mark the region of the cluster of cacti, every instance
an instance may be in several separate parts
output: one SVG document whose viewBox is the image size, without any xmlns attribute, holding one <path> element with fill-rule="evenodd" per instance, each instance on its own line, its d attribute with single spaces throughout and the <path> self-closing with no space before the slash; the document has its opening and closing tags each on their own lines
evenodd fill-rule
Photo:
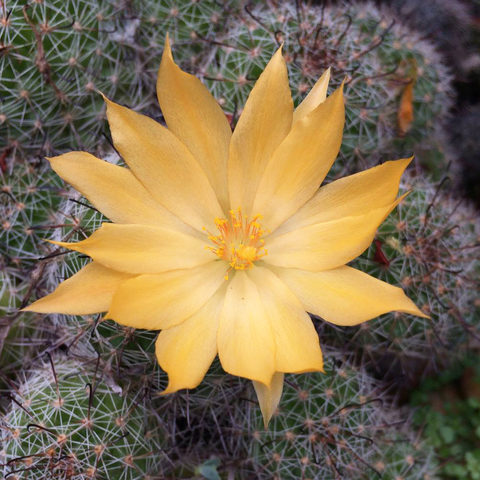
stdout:
<svg viewBox="0 0 480 480">
<path fill-rule="evenodd" d="M 242 470 L 245 475 L 259 475 L 262 479 L 283 471 L 279 478 L 289 478 L 287 474 L 303 467 L 314 478 L 334 478 L 333 473 L 336 465 L 341 471 L 354 463 L 357 469 L 349 473 L 352 479 L 359 469 L 365 468 L 364 476 L 371 469 L 409 473 L 406 479 L 421 478 L 419 472 L 430 472 L 433 478 L 434 466 L 429 460 L 431 455 L 422 447 L 409 444 L 392 426 L 384 436 L 375 429 L 396 422 L 384 412 L 383 402 L 387 401 L 376 382 L 363 372 L 339 361 L 335 364 L 328 360 L 327 375 L 313 374 L 291 377 L 288 381 L 279 414 L 275 415 L 269 431 L 264 433 L 261 421 L 261 415 L 249 383 L 224 374 L 216 363 L 197 390 L 165 397 L 157 395 L 167 386 L 167 377 L 156 365 L 154 347 L 155 333 L 122 327 L 110 321 L 98 323 L 99 317 L 68 317 L 52 316 L 59 341 L 68 346 L 70 354 L 94 361 L 97 355 L 106 363 L 119 385 L 128 390 L 138 391 L 146 389 L 152 392 L 154 410 L 163 420 L 166 432 L 173 437 L 178 448 L 170 452 L 175 461 L 177 478 L 189 478 L 196 467 L 213 455 L 220 460 L 219 472 Z M 53 282 L 69 276 L 86 261 L 70 253 L 68 261 L 58 261 L 56 272 L 45 291 L 54 287 Z M 92 216 L 90 208 L 74 202 L 70 211 L 80 222 L 81 228 L 86 231 L 97 228 L 101 216 Z M 308 455 L 309 439 L 313 432 L 317 435 L 319 466 Z M 338 431 L 332 439 L 341 444 L 340 451 L 330 452 L 333 445 L 324 442 L 330 427 Z M 362 404 L 354 408 L 348 408 L 349 416 L 337 411 L 329 426 L 322 419 L 350 404 Z M 306 433 L 304 420 L 299 413 L 299 407 L 305 416 L 311 413 L 314 423 L 312 432 Z M 288 426 L 293 431 L 296 442 L 283 441 Z M 375 448 L 359 431 L 364 428 L 369 435 L 375 434 Z M 336 459 L 335 467 L 325 459 L 326 451 Z M 356 455 L 367 463 L 355 462 Z M 283 459 L 281 465 L 276 463 L 279 457 Z M 280 445 L 284 449 L 279 452 L 275 449 Z M 397 447 L 401 439 L 402 451 Z M 347 417 L 351 423 L 344 424 Z M 379 341 L 376 337 L 371 343 Z"/>
<path fill-rule="evenodd" d="M 408 480 L 435 477 L 435 464 L 431 450 L 413 437 L 403 423 L 404 417 L 393 411 L 389 400 L 378 383 L 365 373 L 342 361 L 330 359 L 325 374 L 308 374 L 287 378 L 283 403 L 274 416 L 272 427 L 266 432 L 250 383 L 226 375 L 214 365 L 200 387 L 186 395 L 158 396 L 157 387 L 163 388 L 163 379 L 149 388 L 130 389 L 124 395 L 115 375 L 104 362 L 94 360 L 79 362 L 60 357 L 29 370 L 13 395 L 12 406 L 0 420 L 2 431 L 0 457 L 4 475 L 15 474 L 17 478 L 87 478 L 127 479 L 144 478 L 192 478 L 196 469 L 212 457 L 218 459 L 218 472 L 222 475 L 236 475 L 240 478 L 290 478 L 335 479 L 340 474 L 352 479 L 367 478 L 373 474 Z"/>
<path fill-rule="evenodd" d="M 409 84 L 414 84 L 414 118 L 399 146 L 406 150 L 429 137 L 439 117 L 445 116 L 450 104 L 450 77 L 441 60 L 430 45 L 404 27 L 395 24 L 393 16 L 370 5 L 325 8 L 306 6 L 300 9 L 287 2 L 249 7 L 238 2 L 158 2 L 146 0 L 99 3 L 93 0 L 82 0 L 65 6 L 55 3 L 39 2 L 26 9 L 17 1 L 3 14 L 4 54 L 0 61 L 0 79 L 9 91 L 8 100 L 1 105 L 2 135 L 6 140 L 2 152 L 21 151 L 41 155 L 73 148 L 91 149 L 98 145 L 105 129 L 103 101 L 96 90 L 120 102 L 156 116 L 153 86 L 166 33 L 181 47 L 175 53 L 179 62 L 202 76 L 229 114 L 238 113 L 258 75 L 281 42 L 289 62 L 289 72 L 295 101 L 303 96 L 327 67 L 332 67 L 332 84 L 337 87 L 345 77 L 347 82 L 347 117 L 349 121 L 342 152 L 343 166 L 350 170 L 379 161 L 379 155 L 390 153 L 387 144 L 399 135 L 398 114 L 402 94 Z"/>
<path fill-rule="evenodd" d="M 41 157 L 79 148 L 89 150 L 114 163 L 122 161 L 106 147 L 102 133 L 108 134 L 101 91 L 117 102 L 160 119 L 155 93 L 155 79 L 166 34 L 170 34 L 175 60 L 186 70 L 201 76 L 234 124 L 254 83 L 276 49 L 283 43 L 294 101 L 297 105 L 327 67 L 331 67 L 331 91 L 345 79 L 346 121 L 342 150 L 329 179 L 417 152 L 416 164 L 438 173 L 446 164 L 439 124 L 451 107 L 451 77 L 441 57 L 423 35 L 398 22 L 395 15 L 370 3 L 317 6 L 301 2 L 276 1 L 247 3 L 239 0 L 121 0 L 35 1 L 5 0 L 0 3 L 0 81 L 6 93 L 0 101 L 0 165 L 2 184 L 0 211 L 0 310 L 8 315 L 0 321 L 0 390 L 9 391 L 0 403 L 0 464 L 5 479 L 99 478 L 124 480 L 165 478 L 356 479 L 434 480 L 439 469 L 432 450 L 412 431 L 409 411 L 398 410 L 384 380 L 417 379 L 426 370 L 443 365 L 480 338 L 479 254 L 480 228 L 474 211 L 451 196 L 448 183 L 411 175 L 405 178 L 401 191 L 413 190 L 384 222 L 372 246 L 353 266 L 403 289 L 432 319 L 391 313 L 357 327 L 340 328 L 316 320 L 325 357 L 325 373 L 287 375 L 282 401 L 266 431 L 251 382 L 224 374 L 217 359 L 198 388 L 163 396 L 168 381 L 154 357 L 157 332 L 137 330 L 102 320 L 102 315 L 81 317 L 19 313 L 17 309 L 49 293 L 88 262 L 86 257 L 47 243 L 43 239 L 74 241 L 89 237 L 106 219 L 75 191 L 66 188 Z"/>
<path fill-rule="evenodd" d="M 443 182 L 434 182 L 411 175 L 405 178 L 402 190 L 411 192 L 380 227 L 372 246 L 353 263 L 356 267 L 388 283 L 402 287 L 410 298 L 431 318 L 425 319 L 397 312 L 387 314 L 354 328 L 333 328 L 323 323 L 324 338 L 333 338 L 346 349 L 362 356 L 364 362 L 372 364 L 377 370 L 382 370 L 381 365 L 387 365 L 395 373 L 410 376 L 420 368 L 432 370 L 457 358 L 471 342 L 475 343 L 480 337 L 480 324 L 478 320 L 480 313 L 480 288 L 478 281 L 480 270 L 480 260 L 478 249 L 480 226 L 476 212 L 451 195 L 448 188 L 448 178 Z"/>
<path fill-rule="evenodd" d="M 405 423 L 405 418 L 391 407 L 391 403 L 380 384 L 363 371 L 350 365 L 343 359 L 331 359 L 326 363 L 325 374 L 315 373 L 287 377 L 282 402 L 272 421 L 272 427 L 266 432 L 259 428 L 250 432 L 250 457 L 255 460 L 253 478 L 275 478 L 279 479 L 302 478 L 327 480 L 341 478 L 356 480 L 376 478 L 415 480 L 436 478 L 433 450 L 416 439 Z M 259 426 L 262 422 L 257 409 L 252 409 L 244 421 L 248 430 L 248 421 Z"/>
</svg>

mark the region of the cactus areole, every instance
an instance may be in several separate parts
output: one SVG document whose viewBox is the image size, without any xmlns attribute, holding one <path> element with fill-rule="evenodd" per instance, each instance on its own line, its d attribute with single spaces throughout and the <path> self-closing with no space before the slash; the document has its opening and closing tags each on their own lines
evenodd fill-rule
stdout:
<svg viewBox="0 0 480 480">
<path fill-rule="evenodd" d="M 307 311 L 339 326 L 356 325 L 391 310 L 425 316 L 400 289 L 345 265 L 368 248 L 378 227 L 402 199 L 397 197 L 401 175 L 412 159 L 396 160 L 320 187 L 339 151 L 345 119 L 343 85 L 327 98 L 328 69 L 299 106 L 294 110 L 282 48 L 278 49 L 258 79 L 244 107 L 233 133 L 224 111 L 201 82 L 175 65 L 167 38 L 157 82 L 158 98 L 168 129 L 149 118 L 105 99 L 113 142 L 129 168 L 112 165 L 83 152 L 72 152 L 50 159 L 52 168 L 111 220 L 80 243 L 52 242 L 91 257 L 93 261 L 47 296 L 30 305 L 26 310 L 81 315 L 108 311 L 105 318 L 133 328 L 160 330 L 156 346 L 157 359 L 170 378 L 166 393 L 198 386 L 217 353 L 226 372 L 253 380 L 266 424 L 280 400 L 284 374 L 324 370 L 318 336 Z"/>
</svg>

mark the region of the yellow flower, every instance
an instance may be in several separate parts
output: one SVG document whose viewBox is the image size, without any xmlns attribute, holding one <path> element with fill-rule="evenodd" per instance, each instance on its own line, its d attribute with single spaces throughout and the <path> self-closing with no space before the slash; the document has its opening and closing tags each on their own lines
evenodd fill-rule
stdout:
<svg viewBox="0 0 480 480">
<path fill-rule="evenodd" d="M 93 261 L 47 296 L 30 305 L 26 310 L 81 315 L 108 311 L 105 318 L 135 328 L 161 330 L 156 345 L 157 359 L 170 378 L 165 394 L 199 385 L 217 353 L 226 372 L 253 380 L 266 424 L 280 400 L 284 373 L 323 371 L 322 355 L 317 334 L 307 311 L 337 325 L 356 325 L 384 313 L 395 310 L 425 316 L 401 290 L 345 265 L 366 250 L 380 225 L 401 199 L 396 199 L 401 176 L 411 159 L 395 160 L 318 188 L 338 154 L 344 123 L 343 85 L 326 99 L 329 71 L 325 72 L 302 103 L 294 111 L 285 62 L 279 48 L 254 86 L 233 134 L 224 112 L 201 82 L 175 65 L 167 39 L 158 77 L 158 97 L 168 129 L 149 118 L 105 99 L 113 142 L 129 168 L 112 165 L 84 152 L 73 152 L 49 159 L 53 169 L 115 223 L 107 223 L 80 243 L 54 243 L 92 257 Z"/>
</svg>

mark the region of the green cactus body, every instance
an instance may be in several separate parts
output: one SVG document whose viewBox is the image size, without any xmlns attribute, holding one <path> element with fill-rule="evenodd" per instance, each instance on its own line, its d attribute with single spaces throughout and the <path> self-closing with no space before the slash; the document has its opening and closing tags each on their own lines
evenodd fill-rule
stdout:
<svg viewBox="0 0 480 480">
<path fill-rule="evenodd" d="M 55 361 L 56 379 L 50 364 L 45 364 L 30 372 L 15 396 L 16 401 L 2 419 L 2 459 L 4 475 L 14 472 L 17 479 L 79 478 L 132 479 L 161 478 L 160 460 L 164 458 L 159 441 L 161 434 L 147 424 L 144 398 L 140 394 L 135 398 L 120 396 L 120 388 L 107 376 L 69 360 Z"/>
<path fill-rule="evenodd" d="M 158 108 L 152 108 L 156 103 L 155 82 L 166 33 L 170 32 L 173 40 L 183 44 L 181 62 L 190 62 L 194 54 L 204 45 L 203 35 L 212 36 L 221 25 L 223 8 L 214 1 L 186 2 L 112 1 L 84 0 L 66 1 L 61 0 L 35 1 L 27 6 L 22 0 L 9 0 L 0 9 L 0 80 L 4 93 L 0 108 L 0 152 L 12 152 L 21 156 L 32 154 L 40 156 L 54 154 L 76 149 L 95 150 L 102 141 L 102 132 L 106 131 L 104 102 L 98 91 L 118 102 L 158 116 Z"/>
<path fill-rule="evenodd" d="M 172 41 L 182 47 L 183 52 L 179 52 L 180 57 L 188 61 L 188 56 L 200 53 L 207 45 L 206 41 L 214 38 L 221 32 L 229 14 L 238 11 L 238 2 L 230 0 L 195 0 L 189 1 L 167 0 L 156 2 L 152 0 L 134 0 L 131 4 L 135 17 L 139 22 L 138 32 L 139 42 L 147 48 L 157 48 L 159 53 L 163 48 L 166 34 L 170 35 Z M 190 57 L 190 62 L 196 59 Z"/>
<path fill-rule="evenodd" d="M 0 136 L 5 142 L 1 150 L 7 149 L 24 154 L 36 154 L 40 156 L 73 149 L 90 149 L 100 142 L 100 132 L 105 129 L 103 100 L 96 90 L 125 101 L 137 103 L 138 99 L 135 95 L 136 84 L 130 89 L 133 83 L 141 83 L 141 68 L 135 63 L 137 59 L 128 45 L 121 40 L 118 12 L 113 2 L 100 2 L 89 0 L 34 2 L 27 8 L 23 2 L 7 2 L 7 12 L 0 10 L 3 16 L 1 44 L 5 50 L 0 60 L 0 78 L 4 89 L 8 92 L 0 108 Z"/>
<path fill-rule="evenodd" d="M 34 358 L 48 348 L 57 339 L 52 329 L 52 323 L 37 315 L 19 314 L 18 310 L 27 304 L 32 292 L 41 290 L 45 280 L 57 276 L 56 264 L 38 260 L 49 255 L 53 250 L 44 242 L 44 238 L 51 235 L 66 219 L 58 209 L 64 202 L 64 192 L 61 180 L 48 169 L 41 165 L 34 166 L 25 161 L 19 161 L 9 167 L 3 179 L 0 202 L 0 323 L 6 336 L 0 344 L 0 385 L 2 389 L 24 368 L 28 368 Z"/>
<path fill-rule="evenodd" d="M 43 167 L 35 167 L 19 160 L 6 174 L 1 188 L 0 209 L 0 315 L 7 315 L 15 313 L 27 295 L 30 288 L 43 279 L 47 265 L 38 265 L 38 259 L 48 253 L 43 239 L 54 226 L 62 221 L 62 217 L 57 211 L 63 200 L 63 191 L 60 180 Z"/>
</svg>

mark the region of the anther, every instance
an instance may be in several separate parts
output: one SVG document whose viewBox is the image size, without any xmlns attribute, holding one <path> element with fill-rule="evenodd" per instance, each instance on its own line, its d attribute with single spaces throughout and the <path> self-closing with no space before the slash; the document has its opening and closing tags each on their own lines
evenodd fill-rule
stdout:
<svg viewBox="0 0 480 480">
<path fill-rule="evenodd" d="M 214 243 L 217 247 L 209 247 L 210 250 L 219 257 L 227 261 L 230 267 L 226 273 L 225 280 L 229 280 L 229 272 L 233 270 L 245 270 L 253 268 L 254 262 L 258 260 L 267 254 L 264 248 L 265 241 L 261 237 L 265 234 L 257 220 L 264 218 L 259 214 L 255 215 L 250 223 L 247 220 L 247 216 L 242 214 L 241 207 L 236 210 L 238 211 L 230 210 L 230 221 L 222 218 L 215 218 L 214 222 L 219 231 L 219 235 L 215 236 L 204 227 L 203 229 L 208 233 L 208 239 Z M 224 248 L 228 243 L 229 249 Z"/>
</svg>

